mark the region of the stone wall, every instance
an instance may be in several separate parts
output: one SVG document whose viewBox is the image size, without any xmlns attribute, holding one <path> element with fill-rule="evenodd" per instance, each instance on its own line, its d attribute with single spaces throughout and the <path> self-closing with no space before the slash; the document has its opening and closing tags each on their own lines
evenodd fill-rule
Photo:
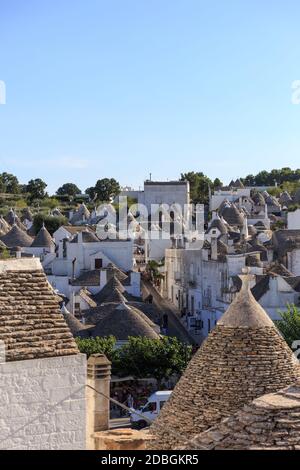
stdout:
<svg viewBox="0 0 300 470">
<path fill-rule="evenodd" d="M 75 450 L 80 449 L 85 449 L 86 433 L 86 404 L 85 400 L 86 368 L 86 356 L 82 354 L 70 356 L 19 361 L 0 364 L 0 449 L 21 449 L 25 450 L 42 449 L 60 450 L 65 449 Z"/>
</svg>

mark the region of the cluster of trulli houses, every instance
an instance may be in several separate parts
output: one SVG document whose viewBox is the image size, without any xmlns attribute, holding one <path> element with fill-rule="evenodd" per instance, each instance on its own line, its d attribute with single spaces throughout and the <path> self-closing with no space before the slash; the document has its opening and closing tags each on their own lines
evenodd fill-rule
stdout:
<svg viewBox="0 0 300 470">
<path fill-rule="evenodd" d="M 20 217 L 11 209 L 5 218 L 0 217 L 0 235 L 1 249 L 7 248 L 18 256 L 39 256 L 52 287 L 65 298 L 65 309 L 82 321 L 86 312 L 99 306 L 97 296 L 112 279 L 112 267 L 118 268 L 125 278 L 121 280 L 120 294 L 137 299 L 141 298 L 141 272 L 149 260 L 163 261 L 164 265 L 159 268 L 161 279 L 160 292 L 179 312 L 182 322 L 199 344 L 210 332 L 240 289 L 239 275 L 247 270 L 256 276 L 251 287 L 255 297 L 273 319 L 279 319 L 279 310 L 285 309 L 288 303 L 299 305 L 300 291 L 300 209 L 295 208 L 300 199 L 300 190 L 291 196 L 286 190 L 277 198 L 271 195 L 266 188 L 246 188 L 238 179 L 210 194 L 210 214 L 202 231 L 195 236 L 196 229 L 193 225 L 195 213 L 189 208 L 188 219 L 164 212 L 163 207 L 184 206 L 190 202 L 189 182 L 183 181 L 158 182 L 150 181 L 145 182 L 143 191 L 123 191 L 120 196 L 133 197 L 148 210 L 144 218 L 136 211 L 128 211 L 126 215 L 126 237 L 120 235 L 120 221 L 108 206 L 102 206 L 90 211 L 84 203 L 69 214 L 69 224 L 61 226 L 51 237 L 44 225 L 37 235 L 33 236 L 32 215 L 29 209 L 22 211 Z M 185 225 L 192 221 L 192 230 L 188 236 L 184 230 Z M 142 237 L 146 229 L 153 237 Z M 54 209 L 53 215 L 61 215 L 60 209 Z M 173 234 L 175 224 L 178 230 Z"/>
<path fill-rule="evenodd" d="M 60 296 L 62 312 L 74 336 L 88 337 L 114 335 L 119 345 L 126 342 L 129 336 L 145 336 L 151 338 L 159 338 L 161 318 L 155 307 L 143 302 L 141 286 L 141 273 L 134 266 L 134 247 L 132 239 L 109 239 L 101 240 L 97 235 L 96 226 L 91 224 L 65 225 L 56 230 L 52 237 L 44 225 L 35 236 L 31 236 L 32 230 L 28 230 L 15 212 L 11 210 L 5 218 L 1 218 L 0 223 L 2 228 L 1 241 L 2 250 L 8 250 L 13 257 L 20 258 L 39 258 L 49 281 L 56 294 Z"/>
<path fill-rule="evenodd" d="M 297 426 L 300 409 L 299 364 L 271 321 L 278 318 L 278 309 L 284 309 L 288 303 L 300 305 L 300 237 L 299 210 L 293 210 L 300 195 L 282 194 L 280 198 L 271 197 L 266 188 L 249 189 L 237 181 L 210 196 L 211 213 L 204 230 L 197 239 L 183 237 L 178 244 L 172 235 L 167 244 L 138 245 L 138 231 L 145 228 L 136 214 L 129 213 L 127 222 L 136 227 L 135 236 L 101 239 L 97 230 L 104 219 L 108 230 L 118 233 L 118 226 L 108 220 L 106 213 L 89 212 L 84 203 L 70 215 L 68 225 L 62 226 L 51 236 L 44 226 L 33 236 L 33 218 L 28 208 L 21 215 L 12 210 L 0 219 L 0 250 L 9 252 L 12 257 L 3 256 L 0 262 L 0 340 L 5 345 L 6 361 L 0 360 L 2 419 L 0 448 L 29 449 L 83 449 L 86 445 L 86 357 L 79 353 L 73 336 L 86 337 L 115 335 L 119 347 L 132 336 L 160 339 L 160 313 L 154 305 L 144 302 L 141 290 L 141 266 L 136 265 L 137 247 L 159 261 L 164 257 L 164 267 L 160 266 L 161 294 L 172 303 L 183 324 L 202 346 L 193 358 L 150 432 L 153 437 L 150 444 L 151 449 L 232 449 L 273 448 L 296 449 L 300 444 Z M 157 183 L 148 181 L 140 195 L 145 204 L 171 204 L 189 201 L 189 188 L 186 182 Z M 163 220 L 147 220 L 147 226 L 161 234 L 164 230 Z M 240 277 L 247 272 L 249 286 L 244 285 Z"/>
<path fill-rule="evenodd" d="M 300 199 L 300 190 L 292 198 L 286 191 L 278 198 L 271 196 L 265 188 L 254 189 L 244 188 L 241 181 L 231 183 L 230 187 L 219 189 L 210 197 L 211 218 L 207 223 L 201 246 L 191 243 L 187 243 L 180 247 L 173 247 L 165 251 L 164 278 L 161 287 L 161 294 L 171 301 L 181 314 L 182 320 L 199 344 L 214 327 L 238 292 L 241 286 L 238 276 L 246 270 L 255 275 L 251 287 L 256 300 L 262 305 L 273 320 L 279 318 L 279 310 L 284 310 L 288 304 L 300 305 L 300 209 L 291 209 Z"/>
</svg>

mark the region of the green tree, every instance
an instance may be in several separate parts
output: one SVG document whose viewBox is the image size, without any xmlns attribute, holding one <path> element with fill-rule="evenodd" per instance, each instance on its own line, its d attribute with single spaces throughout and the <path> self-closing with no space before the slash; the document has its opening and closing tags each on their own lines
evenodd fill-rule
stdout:
<svg viewBox="0 0 300 470">
<path fill-rule="evenodd" d="M 293 170 L 289 167 L 285 167 L 280 169 L 273 169 L 269 172 L 265 170 L 261 171 L 256 175 L 249 175 L 245 177 L 247 178 L 242 178 L 244 185 L 249 186 L 273 186 L 277 185 L 283 187 L 284 184 L 291 183 L 299 183 L 300 179 L 300 169 Z"/>
<path fill-rule="evenodd" d="M 121 189 L 119 183 L 113 178 L 106 178 L 102 179 L 99 179 L 94 187 L 87 188 L 85 192 L 89 195 L 92 200 L 100 201 L 105 202 L 109 202 L 119 194 Z"/>
<path fill-rule="evenodd" d="M 148 272 L 150 276 L 150 278 L 154 281 L 158 280 L 163 278 L 163 276 L 158 269 L 164 265 L 164 261 L 161 263 L 160 263 L 155 260 L 149 260 L 146 267 L 146 272 Z"/>
<path fill-rule="evenodd" d="M 169 337 L 164 337 L 161 339 L 152 339 L 140 337 L 130 337 L 127 344 L 116 350 L 116 339 L 112 336 L 104 338 L 99 337 L 83 339 L 77 337 L 76 341 L 80 351 L 88 355 L 100 353 L 105 354 L 112 363 L 112 373 L 121 377 L 131 375 L 136 378 L 155 378 L 160 383 L 174 374 L 181 375 L 191 358 L 192 352 L 192 347 L 181 343 L 177 338 Z"/>
<path fill-rule="evenodd" d="M 293 304 L 288 304 L 286 311 L 280 311 L 281 320 L 274 321 L 279 330 L 290 347 L 291 347 L 294 341 L 300 340 L 300 310 Z"/>
<path fill-rule="evenodd" d="M 69 222 L 68 221 L 65 217 L 42 215 L 44 214 L 38 214 L 34 216 L 33 225 L 35 233 L 39 233 L 38 232 L 44 223 L 51 236 L 60 226 L 65 225 Z"/>
<path fill-rule="evenodd" d="M 73 183 L 66 183 L 57 189 L 56 194 L 61 196 L 64 195 L 73 196 L 73 198 L 76 194 L 80 194 L 81 192 L 81 190 Z"/>
<path fill-rule="evenodd" d="M 241 179 L 244 185 L 247 186 L 255 186 L 255 176 L 251 174 L 249 175 L 248 175 L 244 178 Z"/>
<path fill-rule="evenodd" d="M 96 198 L 97 194 L 96 195 L 96 190 L 94 186 L 93 186 L 91 187 L 90 187 L 85 190 L 85 194 L 89 194 L 88 195 L 93 202 Z"/>
<path fill-rule="evenodd" d="M 130 337 L 128 343 L 123 346 L 119 351 L 118 368 L 120 375 L 131 375 L 137 378 L 141 378 L 152 377 L 156 379 L 160 385 L 163 380 L 168 378 L 174 374 L 181 374 L 186 367 L 191 357 L 192 348 L 180 342 L 177 338 L 171 337 L 164 337 L 161 339 L 151 339 L 143 337 Z"/>
<path fill-rule="evenodd" d="M 20 191 L 19 183 L 17 177 L 11 174 L 4 172 L 0 175 L 0 186 L 1 192 L 9 193 L 14 194 L 18 194 Z"/>
<path fill-rule="evenodd" d="M 9 259 L 11 257 L 10 252 L 7 248 L 1 248 L 0 246 L 0 259 Z"/>
<path fill-rule="evenodd" d="M 215 178 L 214 182 L 213 183 L 213 189 L 217 189 L 222 187 L 223 185 L 222 181 L 218 178 Z"/>
<path fill-rule="evenodd" d="M 43 199 L 42 200 L 40 205 L 43 207 L 53 209 L 59 206 L 59 200 L 56 198 L 52 196 L 50 197 L 46 197 Z"/>
<path fill-rule="evenodd" d="M 214 190 L 214 183 L 206 176 L 201 172 L 189 172 L 187 173 L 181 174 L 181 181 L 185 181 L 185 180 L 189 181 L 190 185 L 190 193 L 191 201 L 195 204 L 200 203 L 204 204 L 208 204 L 209 200 L 209 187 Z M 220 180 L 216 181 L 219 182 Z"/>
<path fill-rule="evenodd" d="M 116 348 L 115 350 L 116 342 L 116 338 L 112 336 L 107 337 L 83 338 L 75 338 L 80 352 L 84 353 L 88 357 L 93 354 L 105 354 L 110 361 L 114 361 L 116 358 Z"/>
<path fill-rule="evenodd" d="M 29 198 L 31 202 L 35 199 L 42 199 L 47 196 L 46 195 L 45 190 L 47 186 L 47 185 L 44 181 L 39 178 L 35 179 L 31 179 L 28 183 L 26 188 L 28 193 L 29 193 Z"/>
</svg>

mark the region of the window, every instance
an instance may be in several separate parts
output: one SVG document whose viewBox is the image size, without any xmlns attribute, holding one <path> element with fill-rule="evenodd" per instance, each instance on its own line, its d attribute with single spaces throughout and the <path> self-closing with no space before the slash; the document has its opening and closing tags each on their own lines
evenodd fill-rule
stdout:
<svg viewBox="0 0 300 470">
<path fill-rule="evenodd" d="M 155 412 L 157 408 L 157 404 L 155 402 L 153 403 L 149 403 L 145 405 L 142 411 L 145 412 Z"/>
<path fill-rule="evenodd" d="M 66 258 L 67 256 L 67 242 L 66 244 L 67 240 L 65 239 L 63 239 L 63 258 Z"/>
<path fill-rule="evenodd" d="M 193 316 L 195 312 L 194 303 L 194 296 L 191 296 L 191 312 Z"/>
<path fill-rule="evenodd" d="M 160 401 L 160 411 L 162 409 L 165 403 L 165 401 Z"/>
<path fill-rule="evenodd" d="M 81 310 L 81 306 L 80 303 L 75 302 L 74 306 L 75 310 L 75 312 L 76 314 L 80 314 Z"/>
<path fill-rule="evenodd" d="M 100 258 L 96 258 L 95 261 L 95 269 L 102 269 L 103 265 L 103 260 Z"/>
<path fill-rule="evenodd" d="M 209 318 L 208 320 L 208 332 L 210 332 L 211 328 L 211 323 Z"/>
<path fill-rule="evenodd" d="M 174 234 L 174 220 L 175 216 L 174 211 L 171 211 L 170 214 L 170 236 L 173 236 Z"/>
</svg>

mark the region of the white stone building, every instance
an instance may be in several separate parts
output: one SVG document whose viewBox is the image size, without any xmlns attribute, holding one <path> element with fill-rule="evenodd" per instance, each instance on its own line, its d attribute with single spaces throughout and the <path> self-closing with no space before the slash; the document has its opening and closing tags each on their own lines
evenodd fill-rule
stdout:
<svg viewBox="0 0 300 470">
<path fill-rule="evenodd" d="M 300 284 L 298 256 L 300 252 L 296 247 L 294 238 L 290 248 L 289 243 L 278 242 L 284 259 L 278 259 L 278 247 L 269 242 L 268 248 L 264 247 L 255 237 L 239 235 L 238 241 L 230 240 L 230 235 L 221 219 L 216 218 L 207 232 L 205 241 L 202 249 L 172 249 L 166 250 L 165 263 L 165 279 L 162 289 L 165 297 L 170 300 L 178 308 L 182 315 L 182 320 L 193 335 L 196 341 L 200 343 L 208 334 L 222 315 L 239 290 L 241 285 L 238 276 L 249 270 L 256 278 L 252 285 L 253 293 L 255 297 L 268 313 L 273 320 L 280 318 L 279 310 L 284 310 L 288 304 L 300 305 Z M 290 272 L 278 262 L 285 260 L 288 268 L 291 267 Z M 287 231 L 282 231 L 286 240 L 288 236 Z M 274 266 L 273 259 L 278 261 Z"/>
</svg>

